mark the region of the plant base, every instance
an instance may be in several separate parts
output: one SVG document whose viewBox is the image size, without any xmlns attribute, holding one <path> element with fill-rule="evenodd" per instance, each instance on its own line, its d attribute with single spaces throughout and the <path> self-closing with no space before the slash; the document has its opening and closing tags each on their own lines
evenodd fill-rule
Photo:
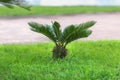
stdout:
<svg viewBox="0 0 120 80">
<path fill-rule="evenodd" d="M 66 57 L 67 55 L 67 49 L 62 46 L 56 46 L 53 50 L 53 58 L 56 59 L 61 58 L 61 59 Z"/>
</svg>

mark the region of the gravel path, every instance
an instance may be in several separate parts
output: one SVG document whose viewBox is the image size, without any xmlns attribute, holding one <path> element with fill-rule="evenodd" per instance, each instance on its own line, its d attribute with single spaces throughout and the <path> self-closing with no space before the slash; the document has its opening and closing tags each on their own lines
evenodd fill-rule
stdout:
<svg viewBox="0 0 120 80">
<path fill-rule="evenodd" d="M 5 43 L 16 43 L 23 42 L 21 43 L 28 42 L 44 42 L 49 41 L 49 39 L 42 35 L 34 32 L 30 31 L 29 26 L 27 24 L 28 22 L 33 21 L 38 22 L 42 24 L 51 24 L 51 21 L 59 21 L 62 26 L 63 29 L 64 27 L 65 26 L 71 24 L 77 24 L 91 20 L 93 20 L 97 21 L 96 25 L 92 28 L 91 29 L 93 30 L 93 34 L 86 39 L 89 40 L 109 40 L 113 39 L 117 40 L 120 39 L 120 13 L 101 13 L 97 14 L 84 14 L 72 15 L 56 16 L 48 16 L 44 17 L 44 16 L 33 17 L 17 18 L 0 18 L 0 44 Z"/>
</svg>

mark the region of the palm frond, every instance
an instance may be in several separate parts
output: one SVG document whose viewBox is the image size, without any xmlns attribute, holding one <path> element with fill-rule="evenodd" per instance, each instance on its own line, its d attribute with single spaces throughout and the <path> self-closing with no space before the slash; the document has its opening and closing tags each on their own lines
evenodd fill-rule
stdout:
<svg viewBox="0 0 120 80">
<path fill-rule="evenodd" d="M 14 5 L 18 6 L 27 10 L 30 10 L 31 6 L 29 6 L 25 4 L 27 2 L 24 0 L 0 0 L 0 4 L 1 4 L 9 8 L 14 8 Z"/>
<path fill-rule="evenodd" d="M 84 38 L 89 36 L 92 32 L 91 30 L 86 30 L 84 31 L 80 31 L 82 32 L 77 31 L 72 34 L 70 34 L 72 35 L 68 37 L 66 41 L 66 45 L 67 44 L 71 42 L 80 38 Z"/>
<path fill-rule="evenodd" d="M 56 42 L 56 39 L 52 29 L 53 28 L 48 25 L 44 25 L 33 22 L 29 22 L 28 24 L 30 24 L 28 25 L 32 27 L 30 28 L 31 30 L 36 32 L 41 33 L 46 36 L 51 40 L 55 42 Z"/>
<path fill-rule="evenodd" d="M 54 33 L 55 33 L 57 41 L 58 39 L 59 41 L 62 31 L 61 33 L 60 24 L 59 23 L 55 21 L 52 25 Z"/>
<path fill-rule="evenodd" d="M 0 0 L 0 2 L 10 3 L 10 2 L 14 0 Z"/>
<path fill-rule="evenodd" d="M 0 2 L 0 4 L 1 4 L 9 8 L 14 8 L 12 4 L 8 3 Z"/>
<path fill-rule="evenodd" d="M 32 6 L 23 5 L 19 4 L 16 5 L 18 6 L 25 9 L 30 11 Z"/>
<path fill-rule="evenodd" d="M 88 37 L 92 32 L 93 31 L 87 29 L 89 28 L 95 24 L 97 22 L 93 21 L 88 21 L 88 22 L 80 24 L 81 25 L 71 25 L 65 28 L 64 32 L 63 30 L 63 34 L 62 38 L 64 42 L 68 43 L 79 38 Z"/>
<path fill-rule="evenodd" d="M 88 29 L 89 28 L 93 26 L 96 22 L 94 21 L 89 21 L 78 25 L 76 26 L 82 30 Z"/>
<path fill-rule="evenodd" d="M 76 28 L 75 25 L 70 25 L 68 26 L 64 29 L 64 30 L 62 34 L 61 41 L 61 42 L 65 42 L 68 36 L 75 31 Z"/>
</svg>

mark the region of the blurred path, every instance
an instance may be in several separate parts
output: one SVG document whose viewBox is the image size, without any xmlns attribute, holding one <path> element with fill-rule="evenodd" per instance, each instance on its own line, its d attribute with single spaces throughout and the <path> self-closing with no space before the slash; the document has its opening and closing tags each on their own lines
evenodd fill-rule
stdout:
<svg viewBox="0 0 120 80">
<path fill-rule="evenodd" d="M 0 18 L 0 43 L 7 43 L 24 42 L 22 43 L 27 42 L 36 42 L 49 41 L 49 39 L 42 35 L 34 32 L 30 31 L 29 26 L 27 24 L 28 22 L 33 21 L 38 22 L 42 24 L 51 24 L 51 21 L 56 21 L 61 22 L 59 23 L 63 26 L 61 27 L 64 28 L 64 26 L 71 24 L 77 24 L 91 20 L 93 20 L 97 21 L 96 25 L 92 28 L 91 29 L 93 30 L 93 34 L 89 37 L 88 36 L 87 40 L 103 40 L 108 39 L 106 40 L 120 39 L 120 13 L 100 13 L 98 14 L 83 14 L 73 15 L 57 16 L 50 16 L 44 17 L 42 16 L 38 17 L 34 17 L 18 18 Z"/>
</svg>

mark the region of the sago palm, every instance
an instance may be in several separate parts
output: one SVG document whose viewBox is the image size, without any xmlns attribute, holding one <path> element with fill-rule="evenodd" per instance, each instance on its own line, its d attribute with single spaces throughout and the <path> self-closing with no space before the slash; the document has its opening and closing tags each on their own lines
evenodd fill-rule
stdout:
<svg viewBox="0 0 120 80">
<path fill-rule="evenodd" d="M 55 43 L 55 47 L 53 49 L 53 58 L 62 58 L 66 57 L 67 53 L 66 45 L 73 41 L 78 39 L 80 38 L 84 38 L 89 36 L 92 32 L 92 31 L 88 29 L 96 23 L 95 21 L 90 21 L 77 25 L 71 25 L 67 26 L 63 31 L 59 28 L 61 27 L 59 23 L 55 21 L 55 22 L 52 23 L 52 25 L 47 25 L 39 24 L 35 22 L 31 22 L 27 23 L 32 27 L 30 28 L 31 30 L 42 34 L 46 36 Z"/>
</svg>

